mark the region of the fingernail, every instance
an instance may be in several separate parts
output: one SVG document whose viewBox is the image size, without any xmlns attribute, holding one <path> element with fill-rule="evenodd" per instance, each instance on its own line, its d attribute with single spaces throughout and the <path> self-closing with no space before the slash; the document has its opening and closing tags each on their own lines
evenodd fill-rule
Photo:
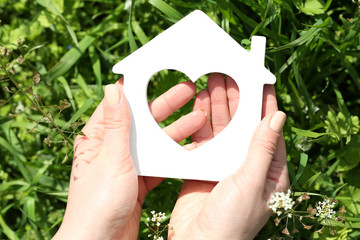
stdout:
<svg viewBox="0 0 360 240">
<path fill-rule="evenodd" d="M 206 111 L 204 110 L 206 109 L 201 108 L 197 110 L 200 111 L 204 112 L 204 113 L 206 117 L 208 116 Z"/>
<path fill-rule="evenodd" d="M 192 143 L 195 147 L 196 148 L 200 147 L 198 146 L 200 145 L 196 142 L 192 142 Z"/>
<path fill-rule="evenodd" d="M 119 103 L 120 99 L 120 94 L 119 90 L 115 84 L 110 84 L 105 86 L 105 98 L 107 105 L 112 106 L 113 106 Z"/>
<path fill-rule="evenodd" d="M 270 123 L 270 127 L 275 131 L 280 134 L 284 125 L 286 118 L 286 114 L 284 112 L 278 111 L 272 117 Z"/>
</svg>

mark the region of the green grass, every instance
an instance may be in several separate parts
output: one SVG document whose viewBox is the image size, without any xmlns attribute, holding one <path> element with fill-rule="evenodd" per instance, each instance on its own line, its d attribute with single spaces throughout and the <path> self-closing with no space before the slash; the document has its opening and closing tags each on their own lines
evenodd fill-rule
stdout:
<svg viewBox="0 0 360 240">
<path fill-rule="evenodd" d="M 181 1 L 177 0 L 126 1 L 100 0 L 83 1 L 45 0 L 0 0 L 0 45 L 12 50 L 10 56 L 1 56 L 0 131 L 0 239 L 50 239 L 59 227 L 65 208 L 72 155 L 72 142 L 103 96 L 103 85 L 112 83 L 119 77 L 110 72 L 113 65 L 150 40 L 194 9 L 201 9 L 238 42 L 248 49 L 252 35 L 262 35 L 267 37 L 266 67 L 276 74 L 276 87 L 279 106 L 288 116 L 284 130 L 291 184 L 294 191 L 312 193 L 311 198 L 304 203 L 303 210 L 309 205 L 321 200 L 321 195 L 333 197 L 346 207 L 346 224 L 331 223 L 338 232 L 333 236 L 327 226 L 321 235 L 315 232 L 328 223 L 315 222 L 312 229 L 306 230 L 298 223 L 294 224 L 300 232 L 291 234 L 296 239 L 360 239 L 360 164 L 360 137 L 359 132 L 360 92 L 360 14 L 358 1 L 282 0 L 255 1 L 251 0 L 232 1 L 228 0 Z M 144 220 L 152 209 L 170 214 L 182 181 L 174 179 L 167 180 L 150 193 L 146 199 L 139 237 L 145 240 L 147 235 Z M 186 78 L 182 74 L 164 71 L 159 73 L 149 85 L 148 98 L 152 99 L 171 86 L 166 79 L 174 78 L 173 84 Z M 285 225 L 275 226 L 272 218 L 259 235 L 258 239 L 288 237 L 281 233 Z M 191 102 L 162 124 L 166 125 L 191 109 Z M 39 72 L 41 80 L 37 85 L 34 81 L 34 72 Z M 206 87 L 206 81 L 203 77 L 197 87 Z M 20 46 L 16 40 L 20 38 L 25 41 Z"/>
</svg>

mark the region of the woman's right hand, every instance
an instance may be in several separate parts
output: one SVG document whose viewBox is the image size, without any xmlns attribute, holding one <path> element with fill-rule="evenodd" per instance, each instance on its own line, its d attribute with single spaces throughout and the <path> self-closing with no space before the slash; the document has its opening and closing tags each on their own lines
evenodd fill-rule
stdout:
<svg viewBox="0 0 360 240">
<path fill-rule="evenodd" d="M 173 230 L 169 232 L 169 239 L 250 239 L 254 238 L 269 218 L 270 214 L 268 203 L 271 193 L 285 191 L 289 185 L 284 139 L 282 133 L 282 128 L 286 117 L 283 112 L 278 111 L 275 94 L 274 86 L 264 86 L 263 119 L 255 131 L 245 160 L 242 166 L 231 175 L 218 183 L 213 182 L 186 180 L 183 185 L 171 217 L 170 223 Z M 229 77 L 224 78 L 222 74 L 213 74 L 209 77 L 208 90 L 201 91 L 195 100 L 194 110 L 201 108 L 205 109 L 208 115 L 207 123 L 197 132 L 193 134 L 193 140 L 203 144 L 224 129 L 235 113 L 240 95 L 236 83 Z"/>
</svg>

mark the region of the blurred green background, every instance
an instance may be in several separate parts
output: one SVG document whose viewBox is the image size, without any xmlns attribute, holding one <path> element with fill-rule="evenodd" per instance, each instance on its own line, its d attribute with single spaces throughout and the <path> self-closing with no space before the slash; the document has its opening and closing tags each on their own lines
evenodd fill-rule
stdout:
<svg viewBox="0 0 360 240">
<path fill-rule="evenodd" d="M 286 227 L 283 221 L 277 228 L 271 218 L 257 239 L 360 239 L 360 138 L 359 134 L 360 92 L 360 25 L 359 14 L 360 0 L 333 1 L 311 0 L 242 0 L 238 1 L 222 0 L 185 1 L 175 0 L 134 0 L 124 1 L 102 0 L 0 0 L 0 53 L 1 57 L 0 86 L 0 239 L 50 239 L 61 223 L 65 208 L 72 157 L 72 142 L 103 97 L 103 86 L 116 81 L 119 77 L 111 72 L 111 67 L 196 8 L 203 11 L 245 48 L 249 49 L 251 35 L 267 36 L 266 67 L 277 76 L 276 88 L 279 107 L 288 117 L 284 130 L 287 148 L 287 156 L 292 188 L 295 193 L 306 192 L 312 197 L 300 207 L 305 211 L 307 206 L 321 200 L 323 196 L 333 197 L 346 207 L 346 223 L 317 221 L 312 222 L 313 228 L 305 230 L 298 221 L 288 223 L 300 230 L 288 236 L 280 232 Z M 144 223 L 151 210 L 166 212 L 168 219 L 183 180 L 169 179 L 150 192 L 143 207 L 143 214 L 139 235 L 139 239 L 147 239 L 148 230 Z M 148 97 L 150 101 L 178 82 L 187 80 L 186 76 L 175 71 L 162 71 L 152 78 L 148 88 Z M 191 102 L 159 125 L 165 126 L 191 110 Z M 197 83 L 199 89 L 207 86 L 207 79 L 205 75 Z M 317 230 L 330 223 L 336 231 L 326 227 L 321 235 Z"/>
</svg>

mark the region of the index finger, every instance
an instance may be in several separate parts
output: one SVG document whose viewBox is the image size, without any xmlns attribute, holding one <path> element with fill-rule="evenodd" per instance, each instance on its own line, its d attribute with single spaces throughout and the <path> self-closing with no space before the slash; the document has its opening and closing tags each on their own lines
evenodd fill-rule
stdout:
<svg viewBox="0 0 360 240">
<path fill-rule="evenodd" d="M 183 82 L 178 84 L 171 88 L 166 92 L 151 102 L 149 103 L 149 107 L 152 114 L 156 122 L 160 122 L 164 120 L 176 110 L 180 108 L 188 102 L 195 95 L 196 91 L 196 85 L 192 81 Z"/>
<path fill-rule="evenodd" d="M 262 114 L 262 118 L 263 118 L 268 114 L 273 112 L 278 111 L 277 101 L 275 91 L 274 85 L 264 85 L 263 94 Z"/>
</svg>

